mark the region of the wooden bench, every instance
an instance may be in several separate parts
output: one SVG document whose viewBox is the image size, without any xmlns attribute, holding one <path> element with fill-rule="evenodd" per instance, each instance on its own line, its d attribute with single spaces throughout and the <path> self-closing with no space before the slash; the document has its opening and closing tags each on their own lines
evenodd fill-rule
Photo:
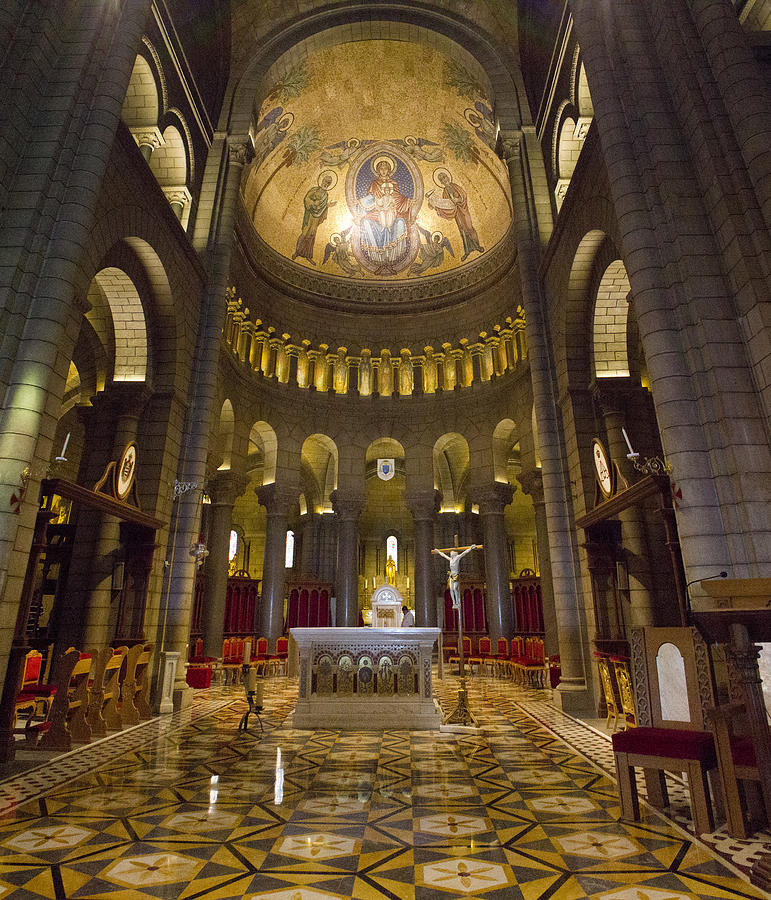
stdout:
<svg viewBox="0 0 771 900">
<path fill-rule="evenodd" d="M 128 653 L 128 648 L 124 646 L 114 649 L 109 647 L 93 653 L 95 663 L 90 688 L 90 695 L 87 719 L 94 736 L 103 737 L 110 731 L 122 730 L 123 724 L 119 708 L 120 690 L 120 676 L 124 661 Z"/>
<path fill-rule="evenodd" d="M 59 658 L 55 671 L 55 679 L 57 690 L 49 715 L 50 727 L 43 736 L 39 746 L 45 750 L 70 750 L 73 742 L 84 743 L 91 741 L 91 729 L 87 720 L 89 678 L 93 661 L 91 654 L 81 652 L 71 647 Z"/>
<path fill-rule="evenodd" d="M 121 688 L 121 696 L 120 715 L 123 727 L 139 724 L 140 721 L 152 718 L 152 711 L 149 704 L 149 667 L 152 657 L 153 643 L 143 644 L 139 643 L 130 648 L 126 657 L 126 673 Z"/>
</svg>

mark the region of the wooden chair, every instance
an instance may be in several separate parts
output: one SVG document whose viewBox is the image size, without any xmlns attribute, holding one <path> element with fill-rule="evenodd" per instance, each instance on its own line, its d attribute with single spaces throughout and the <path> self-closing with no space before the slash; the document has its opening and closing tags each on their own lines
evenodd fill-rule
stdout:
<svg viewBox="0 0 771 900">
<path fill-rule="evenodd" d="M 116 649 L 109 647 L 93 653 L 95 662 L 90 687 L 90 695 L 87 718 L 93 735 L 103 737 L 110 731 L 122 730 L 123 724 L 119 710 L 120 690 L 120 676 L 124 661 L 128 653 L 128 647 L 122 646 Z"/>
<path fill-rule="evenodd" d="M 268 664 L 268 641 L 266 637 L 262 636 L 257 639 L 251 661 L 255 663 L 255 668 L 259 674 L 265 674 Z"/>
<path fill-rule="evenodd" d="M 268 661 L 268 674 L 272 673 L 276 674 L 280 672 L 286 675 L 288 656 L 289 640 L 287 636 L 282 636 L 277 639 L 276 646 L 276 650 L 275 654 L 269 656 Z"/>
<path fill-rule="evenodd" d="M 524 657 L 520 659 L 518 663 L 519 679 L 520 683 L 529 687 L 545 687 L 547 664 L 544 651 L 544 640 L 538 637 L 531 637 L 526 639 Z"/>
<path fill-rule="evenodd" d="M 639 765 L 644 771 L 649 803 L 663 809 L 668 803 L 665 771 L 687 772 L 694 829 L 698 835 L 715 829 L 707 775 L 718 766 L 713 734 L 705 729 L 705 713 L 713 705 L 714 689 L 707 647 L 695 628 L 680 627 L 664 628 L 648 627 L 631 631 L 632 667 L 635 678 L 635 696 L 639 727 L 613 734 L 612 741 L 621 800 L 622 818 L 639 820 L 639 805 L 634 768 Z"/>
<path fill-rule="evenodd" d="M 49 720 L 51 725 L 38 746 L 44 750 L 57 750 L 70 751 L 73 741 L 84 743 L 91 741 L 91 730 L 87 720 L 89 678 L 93 660 L 90 654 L 83 653 L 71 647 L 59 660 L 55 670 L 55 679 L 57 683 L 57 692 L 52 705 Z"/>
<path fill-rule="evenodd" d="M 507 638 L 501 636 L 496 643 L 495 668 L 496 677 L 503 677 L 506 673 L 509 657 L 509 644 Z"/>
<path fill-rule="evenodd" d="M 519 683 L 521 680 L 521 670 L 520 666 L 525 658 L 525 644 L 523 636 L 517 635 L 512 638 L 511 643 L 511 652 L 508 660 L 506 664 L 506 675 Z"/>
<path fill-rule="evenodd" d="M 478 654 L 480 661 L 480 673 L 487 672 L 487 674 L 494 675 L 495 663 L 495 658 L 492 653 L 492 646 L 490 636 L 483 636 L 479 638 L 478 649 Z"/>
<path fill-rule="evenodd" d="M 462 641 L 464 660 L 464 667 L 470 664 L 471 646 L 471 642 L 470 638 L 464 635 Z M 451 668 L 451 670 L 454 663 L 458 664 L 460 675 L 460 656 L 457 652 L 450 656 L 448 661 Z"/>
<path fill-rule="evenodd" d="M 23 712 L 27 712 L 27 720 L 24 731 L 30 731 L 33 727 L 33 720 L 37 718 L 46 721 L 57 691 L 57 684 L 40 683 L 43 659 L 42 653 L 36 650 L 30 650 L 26 655 L 21 688 L 15 702 L 14 725 L 17 717 Z M 35 731 L 45 730 L 38 727 Z"/>
<path fill-rule="evenodd" d="M 613 731 L 616 732 L 619 715 L 618 703 L 616 699 L 610 665 L 609 658 L 606 654 L 595 652 L 593 655 L 597 661 L 598 669 L 607 712 L 606 727 L 610 728 L 612 720 Z"/>
<path fill-rule="evenodd" d="M 757 756 L 754 743 L 746 728 L 746 706 L 742 703 L 736 702 L 722 705 L 707 712 L 707 717 L 714 730 L 719 772 L 727 822 L 726 829 L 731 836 L 743 839 L 766 824 L 765 808 L 759 786 L 752 789 L 746 782 L 760 783 L 760 775 L 757 764 Z"/>
<path fill-rule="evenodd" d="M 241 667 L 245 661 L 244 658 L 244 640 L 239 638 L 235 638 L 223 641 L 223 649 L 222 662 L 221 666 L 223 675 L 223 684 L 230 677 L 232 684 L 236 685 L 240 683 L 240 679 Z"/>
</svg>

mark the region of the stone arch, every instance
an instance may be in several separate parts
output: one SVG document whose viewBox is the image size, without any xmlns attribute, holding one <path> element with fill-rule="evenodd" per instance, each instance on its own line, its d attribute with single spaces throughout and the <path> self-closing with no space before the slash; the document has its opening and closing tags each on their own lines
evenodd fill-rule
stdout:
<svg viewBox="0 0 771 900">
<path fill-rule="evenodd" d="M 143 306 L 135 284 L 124 271 L 116 267 L 108 266 L 96 273 L 87 297 L 93 308 L 86 314 L 105 347 L 110 349 L 113 362 L 112 381 L 145 381 L 148 373 L 148 355 L 147 330 Z M 109 311 L 109 321 L 105 318 Z"/>
<path fill-rule="evenodd" d="M 567 362 L 568 387 L 586 387 L 590 373 L 590 350 L 588 312 L 588 298 L 597 254 L 606 238 L 605 232 L 600 229 L 592 229 L 583 236 L 578 245 L 574 254 L 568 280 L 567 295 L 563 333 L 565 344 L 565 358 Z"/>
<path fill-rule="evenodd" d="M 262 483 L 264 485 L 275 483 L 276 475 L 278 444 L 276 433 L 272 427 L 265 421 L 257 421 L 252 426 L 249 437 L 248 450 L 248 459 L 247 466 L 250 473 L 261 467 L 263 472 Z"/>
<path fill-rule="evenodd" d="M 136 59 L 122 109 L 122 119 L 131 130 L 157 126 L 160 113 L 159 86 L 156 79 L 157 73 L 154 68 L 143 55 L 139 55 Z"/>
<path fill-rule="evenodd" d="M 235 429 L 235 416 L 233 406 L 229 399 L 224 399 L 220 412 L 216 443 L 216 453 L 219 460 L 218 470 L 229 470 L 231 467 Z"/>
<path fill-rule="evenodd" d="M 495 482 L 509 483 L 508 464 L 510 448 L 518 441 L 516 422 L 509 418 L 504 418 L 494 427 L 492 438 L 494 477 Z"/>
<path fill-rule="evenodd" d="M 581 117 L 594 117 L 593 103 L 590 92 L 587 78 L 585 68 L 582 61 L 578 61 L 575 91 L 575 104 Z"/>
<path fill-rule="evenodd" d="M 618 259 L 608 265 L 603 273 L 597 290 L 594 309 L 592 334 L 593 340 L 593 373 L 596 378 L 628 376 L 630 374 L 627 347 L 628 298 L 630 287 L 626 269 L 622 261 Z"/>
<path fill-rule="evenodd" d="M 303 443 L 301 451 L 301 460 L 304 468 L 311 473 L 313 483 L 319 499 L 319 511 L 330 511 L 332 507 L 330 495 L 337 487 L 338 465 L 338 451 L 336 443 L 329 437 L 322 433 L 315 433 L 308 436 Z"/>
<path fill-rule="evenodd" d="M 149 162 L 150 168 L 161 187 L 184 186 L 188 179 L 188 156 L 186 144 L 182 135 L 176 125 L 170 124 L 162 131 L 163 144 L 154 151 Z"/>
<path fill-rule="evenodd" d="M 241 73 L 234 72 L 232 96 L 224 102 L 220 129 L 233 134 L 248 134 L 251 125 L 255 98 L 263 91 L 266 72 L 282 55 L 291 50 L 294 61 L 299 58 L 299 47 L 308 39 L 316 46 L 324 33 L 339 29 L 341 42 L 352 40 L 352 26 L 361 21 L 366 21 L 366 35 L 362 29 L 362 39 L 368 39 L 413 40 L 419 28 L 431 33 L 431 42 L 435 45 L 444 38 L 456 45 L 456 55 L 462 53 L 477 61 L 491 88 L 491 97 L 495 103 L 496 114 L 503 130 L 515 130 L 530 122 L 528 106 L 519 102 L 525 91 L 519 81 L 514 82 L 507 61 L 497 47 L 493 35 L 499 32 L 499 23 L 491 18 L 487 29 L 478 22 L 473 23 L 444 10 L 438 11 L 412 6 L 406 13 L 404 5 L 393 0 L 379 5 L 377 19 L 373 19 L 371 5 L 363 2 L 348 4 L 343 8 L 320 11 L 317 15 L 279 24 L 269 33 L 261 37 L 259 48 L 247 53 L 245 43 L 242 58 L 247 61 Z"/>
<path fill-rule="evenodd" d="M 469 446 L 466 438 L 456 432 L 450 432 L 440 436 L 434 444 L 433 453 L 434 488 L 440 491 L 442 496 L 442 511 L 458 511 L 463 493 L 463 488 L 468 475 L 470 456 Z"/>
</svg>

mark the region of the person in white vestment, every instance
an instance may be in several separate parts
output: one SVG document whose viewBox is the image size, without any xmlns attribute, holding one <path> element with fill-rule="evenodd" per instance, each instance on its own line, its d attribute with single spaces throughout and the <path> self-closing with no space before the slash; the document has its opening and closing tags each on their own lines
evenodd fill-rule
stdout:
<svg viewBox="0 0 771 900">
<path fill-rule="evenodd" d="M 415 627 L 415 620 L 414 613 L 405 605 L 402 606 L 403 617 L 401 623 L 401 627 Z"/>
</svg>

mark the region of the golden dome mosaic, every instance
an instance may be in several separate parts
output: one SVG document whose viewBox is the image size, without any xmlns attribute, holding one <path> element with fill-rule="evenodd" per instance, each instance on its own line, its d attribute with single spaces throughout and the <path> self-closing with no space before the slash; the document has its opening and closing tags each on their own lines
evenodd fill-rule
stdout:
<svg viewBox="0 0 771 900">
<path fill-rule="evenodd" d="M 491 101 L 481 84 L 459 61 L 431 47 L 402 41 L 374 40 L 335 45 L 315 51 L 286 70 L 271 87 L 260 108 L 252 135 L 256 154 L 243 183 L 244 207 L 262 241 L 297 267 L 339 278 L 386 282 L 422 279 L 474 263 L 502 241 L 511 221 L 511 200 L 506 167 L 496 152 L 497 128 Z"/>
</svg>

